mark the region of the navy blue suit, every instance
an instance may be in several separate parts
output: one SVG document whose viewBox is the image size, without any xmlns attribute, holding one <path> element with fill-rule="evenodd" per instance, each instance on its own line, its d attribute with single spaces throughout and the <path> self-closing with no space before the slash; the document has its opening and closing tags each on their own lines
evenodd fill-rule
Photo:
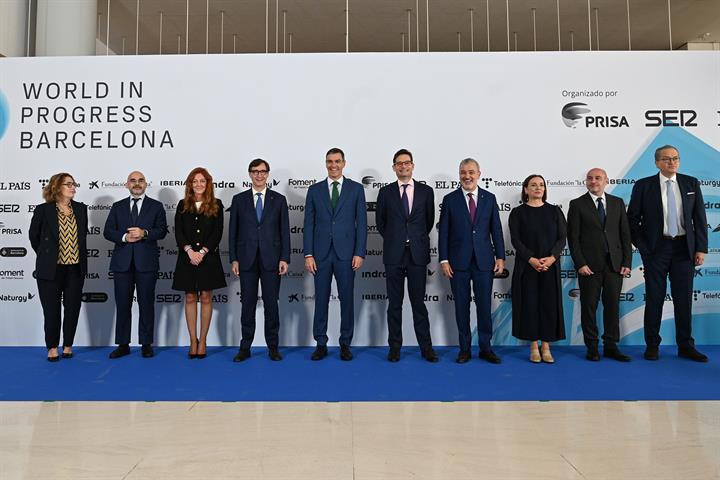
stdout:
<svg viewBox="0 0 720 480">
<path fill-rule="evenodd" d="M 434 225 L 435 211 L 433 188 L 414 180 L 413 187 L 413 201 L 408 216 L 402 203 L 399 182 L 393 182 L 381 188 L 377 198 L 376 221 L 379 233 L 383 236 L 383 263 L 385 264 L 388 301 L 387 317 L 388 327 L 388 343 L 391 348 L 400 348 L 402 344 L 402 311 L 405 276 L 408 280 L 408 292 L 413 314 L 413 324 L 420 349 L 428 349 L 432 346 L 427 308 L 424 301 L 426 289 L 427 266 L 430 262 L 429 244 L 429 234 Z"/>
<path fill-rule="evenodd" d="M 154 336 L 154 305 L 155 287 L 159 265 L 159 251 L 157 241 L 165 238 L 168 230 L 165 210 L 161 202 L 145 196 L 136 222 L 132 221 L 131 215 L 130 196 L 114 203 L 108 215 L 103 232 L 105 238 L 115 244 L 109 270 L 113 272 L 116 308 L 116 327 L 115 344 L 126 345 L 130 343 L 131 331 L 131 311 L 133 295 L 136 289 L 139 312 L 139 344 L 153 344 Z M 129 227 L 138 227 L 147 231 L 147 237 L 137 242 L 129 243 L 122 240 Z"/>
<path fill-rule="evenodd" d="M 279 316 L 278 301 L 281 278 L 278 271 L 280 261 L 290 262 L 290 241 L 288 208 L 286 198 L 278 192 L 267 189 L 263 199 L 262 215 L 259 222 L 257 218 L 253 189 L 249 189 L 233 196 L 230 212 L 229 241 L 230 262 L 239 262 L 242 302 L 241 326 L 242 330 L 241 349 L 249 349 L 254 338 L 256 322 L 255 316 L 258 292 L 258 280 L 262 286 L 265 321 L 265 336 L 267 347 L 277 348 L 279 340 Z"/>
<path fill-rule="evenodd" d="M 308 190 L 305 207 L 303 243 L 305 256 L 313 256 L 316 262 L 317 270 L 314 277 L 315 291 L 315 308 L 313 326 L 314 337 L 320 347 L 327 344 L 328 301 L 330 296 L 332 276 L 336 279 L 341 306 L 341 329 L 339 342 L 341 346 L 349 346 L 354 332 L 354 272 L 352 268 L 352 260 L 354 256 L 364 257 L 366 252 L 367 222 L 365 195 L 362 185 L 344 177 L 336 209 L 332 208 L 327 179 L 312 185 Z"/>
<path fill-rule="evenodd" d="M 492 336 L 491 299 L 494 263 L 496 259 L 505 259 L 505 249 L 502 228 L 495 196 L 489 192 L 478 188 L 477 208 L 475 222 L 471 223 L 464 192 L 461 188 L 448 194 L 443 198 L 439 226 L 439 261 L 448 260 L 454 272 L 451 282 L 451 288 L 454 296 L 456 320 L 459 334 L 459 345 L 462 352 L 469 352 L 471 344 L 470 318 L 471 282 L 476 305 L 479 344 L 481 351 L 489 351 Z"/>
<path fill-rule="evenodd" d="M 681 174 L 676 174 L 677 184 L 681 193 L 682 215 L 679 219 L 687 234 L 671 239 L 663 236 L 664 218 L 659 175 L 655 175 L 638 180 L 634 185 L 627 213 L 633 242 L 640 252 L 643 261 L 646 292 L 646 306 L 644 312 L 644 331 L 646 344 L 650 347 L 657 347 L 661 341 L 659 333 L 663 306 L 666 293 L 668 274 L 670 280 L 676 329 L 676 343 L 681 348 L 694 346 L 694 341 L 691 334 L 693 280 L 694 276 L 694 257 L 696 252 L 708 253 L 707 222 L 703 198 L 699 183 L 696 178 Z"/>
</svg>

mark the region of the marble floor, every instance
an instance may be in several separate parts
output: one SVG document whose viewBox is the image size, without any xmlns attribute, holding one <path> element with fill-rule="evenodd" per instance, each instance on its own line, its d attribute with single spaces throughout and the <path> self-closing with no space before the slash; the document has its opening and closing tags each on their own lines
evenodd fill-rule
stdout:
<svg viewBox="0 0 720 480">
<path fill-rule="evenodd" d="M 0 402 L 0 479 L 254 479 L 323 479 L 342 480 L 451 479 L 553 480 L 560 479 L 705 480 L 720 479 L 720 402 L 597 402 L 317 403 L 103 402 Z"/>
</svg>

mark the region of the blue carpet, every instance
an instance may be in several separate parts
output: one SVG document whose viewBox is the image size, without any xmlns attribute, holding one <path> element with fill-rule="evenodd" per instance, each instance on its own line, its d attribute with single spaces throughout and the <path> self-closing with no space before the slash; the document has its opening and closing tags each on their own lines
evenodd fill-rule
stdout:
<svg viewBox="0 0 720 480">
<path fill-rule="evenodd" d="M 661 358 L 657 363 L 642 360 L 643 347 L 622 347 L 634 360 L 628 364 L 606 359 L 595 363 L 586 361 L 584 347 L 553 347 L 556 365 L 530 364 L 526 347 L 499 347 L 495 350 L 503 359 L 502 365 L 491 365 L 474 357 L 468 364 L 455 364 L 456 348 L 437 348 L 441 361 L 433 365 L 420 359 L 418 348 L 404 348 L 399 364 L 386 361 L 387 348 L 354 347 L 355 361 L 342 362 L 337 348 L 331 348 L 329 357 L 319 362 L 310 361 L 311 348 L 283 348 L 284 361 L 270 362 L 264 348 L 253 349 L 253 357 L 238 365 L 231 361 L 237 349 L 226 347 L 210 348 L 205 360 L 188 360 L 186 348 L 157 348 L 155 358 L 143 359 L 135 346 L 130 356 L 111 361 L 107 358 L 111 348 L 75 348 L 75 358 L 53 363 L 47 362 L 45 349 L 36 347 L 0 347 L 0 401 L 403 401 L 501 401 L 622 400 L 720 400 L 720 346 L 707 346 L 699 349 L 710 356 L 710 363 L 701 364 L 677 357 L 675 347 L 661 347 Z"/>
</svg>

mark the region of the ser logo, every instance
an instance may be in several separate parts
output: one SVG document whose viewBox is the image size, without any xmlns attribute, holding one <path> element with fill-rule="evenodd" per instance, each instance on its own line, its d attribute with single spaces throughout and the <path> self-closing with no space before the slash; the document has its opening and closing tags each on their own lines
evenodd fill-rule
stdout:
<svg viewBox="0 0 720 480">
<path fill-rule="evenodd" d="M 587 104 L 580 102 L 571 102 L 563 106 L 561 113 L 561 118 L 566 127 L 574 129 L 579 125 L 583 124 L 587 128 L 608 128 L 629 127 L 629 123 L 626 116 L 622 115 L 589 115 L 591 111 Z"/>
<path fill-rule="evenodd" d="M 676 126 L 687 127 L 697 127 L 697 113 L 693 110 L 647 110 L 645 113 L 645 117 L 647 121 L 645 124 L 646 127 L 657 127 L 661 126 L 666 127 Z"/>
</svg>

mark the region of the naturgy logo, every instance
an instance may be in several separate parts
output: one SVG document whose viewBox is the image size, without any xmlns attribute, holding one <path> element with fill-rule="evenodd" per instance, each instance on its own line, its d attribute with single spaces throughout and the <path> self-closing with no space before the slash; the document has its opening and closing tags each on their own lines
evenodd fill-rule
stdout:
<svg viewBox="0 0 720 480">
<path fill-rule="evenodd" d="M 7 101 L 1 90 L 0 90 L 0 138 L 1 140 L 6 130 L 9 123 L 9 110 Z"/>
</svg>

